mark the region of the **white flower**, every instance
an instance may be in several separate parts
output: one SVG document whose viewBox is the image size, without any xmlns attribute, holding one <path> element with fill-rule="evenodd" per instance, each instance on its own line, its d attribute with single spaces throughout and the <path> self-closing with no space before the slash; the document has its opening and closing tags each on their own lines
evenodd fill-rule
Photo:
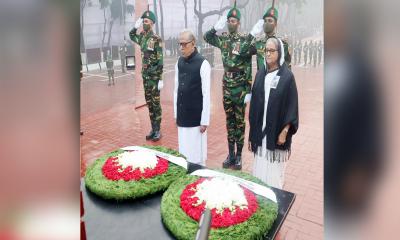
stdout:
<svg viewBox="0 0 400 240">
<path fill-rule="evenodd" d="M 208 179 L 197 185 L 197 192 L 192 197 L 199 197 L 196 205 L 200 205 L 204 201 L 206 205 L 205 207 L 211 209 L 216 208 L 218 213 L 222 213 L 225 208 L 229 208 L 231 211 L 235 211 L 236 205 L 242 209 L 247 208 L 248 204 L 246 197 L 245 197 L 243 189 L 235 182 L 221 178 L 217 178 Z"/>
<path fill-rule="evenodd" d="M 120 166 L 124 169 L 129 166 L 131 166 L 133 170 L 137 168 L 139 168 L 142 173 L 143 173 L 145 168 L 147 168 L 154 169 L 156 166 L 158 162 L 156 155 L 151 152 L 145 151 L 126 151 L 118 155 L 118 162 Z"/>
</svg>

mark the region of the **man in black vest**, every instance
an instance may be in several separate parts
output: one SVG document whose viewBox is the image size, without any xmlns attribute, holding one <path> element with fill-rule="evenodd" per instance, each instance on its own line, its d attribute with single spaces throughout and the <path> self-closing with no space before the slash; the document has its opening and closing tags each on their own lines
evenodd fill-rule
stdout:
<svg viewBox="0 0 400 240">
<path fill-rule="evenodd" d="M 187 161 L 205 166 L 205 161 L 207 157 L 207 135 L 206 131 L 209 124 L 210 114 L 210 89 L 211 67 L 207 60 L 197 51 L 195 38 L 193 33 L 189 30 L 184 30 L 180 33 L 178 42 L 181 54 L 175 66 L 174 110 L 174 115 L 178 129 L 179 152 L 187 158 Z"/>
</svg>

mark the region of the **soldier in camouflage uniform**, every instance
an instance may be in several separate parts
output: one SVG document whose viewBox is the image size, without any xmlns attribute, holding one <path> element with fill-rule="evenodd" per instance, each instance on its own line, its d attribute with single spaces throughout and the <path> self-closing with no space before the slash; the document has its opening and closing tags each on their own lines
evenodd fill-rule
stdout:
<svg viewBox="0 0 400 240">
<path fill-rule="evenodd" d="M 162 76 L 163 68 L 163 56 L 162 41 L 160 37 L 153 33 L 152 28 L 156 21 L 154 13 L 148 10 L 136 21 L 134 28 L 129 33 L 131 40 L 135 42 L 140 46 L 142 61 L 142 73 L 145 95 L 145 99 L 148 107 L 152 129 L 146 137 L 146 140 L 158 141 L 161 137 L 160 127 L 162 112 L 160 102 L 160 91 L 163 86 Z M 143 22 L 143 31 L 139 34 L 136 32 Z"/>
<path fill-rule="evenodd" d="M 298 61 L 298 44 L 297 40 L 294 44 L 293 52 L 294 64 L 295 65 L 297 65 Z"/>
<path fill-rule="evenodd" d="M 314 48 L 313 43 L 310 39 L 308 47 L 309 53 L 308 51 L 309 57 L 309 62 L 310 66 L 312 64 L 313 50 Z"/>
<path fill-rule="evenodd" d="M 322 56 L 323 47 L 322 42 L 320 39 L 318 46 L 318 64 L 322 63 L 321 62 Z"/>
<path fill-rule="evenodd" d="M 249 50 L 250 54 L 257 54 L 257 69 L 260 69 L 264 65 L 265 53 L 265 47 L 267 39 L 271 37 L 276 37 L 276 29 L 278 16 L 278 12 L 276 8 L 272 7 L 267 10 L 263 16 L 263 19 L 259 20 L 255 25 L 251 31 L 248 38 L 252 41 Z M 281 39 L 284 46 L 285 56 L 285 62 L 290 70 L 291 68 L 291 56 L 289 52 L 289 47 L 287 39 Z M 262 31 L 264 30 L 265 35 L 255 38 L 256 35 Z"/>
<path fill-rule="evenodd" d="M 317 53 L 318 49 L 317 42 L 314 42 L 313 49 L 313 67 L 316 67 L 317 59 Z"/>
<path fill-rule="evenodd" d="M 112 80 L 112 85 L 115 85 L 114 74 L 114 69 L 112 56 L 110 52 L 110 50 L 107 50 L 106 66 L 107 68 L 109 82 L 108 80 L 108 86 L 111 86 L 111 78 Z"/>
<path fill-rule="evenodd" d="M 299 46 L 298 50 L 299 48 L 298 55 L 298 64 L 302 63 L 301 62 L 301 58 L 303 49 L 302 42 L 303 41 L 299 40 Z"/>
<path fill-rule="evenodd" d="M 307 42 L 305 42 L 305 44 L 303 48 L 304 54 L 304 66 L 308 65 L 307 64 L 308 54 L 308 49 L 309 47 Z"/>
<path fill-rule="evenodd" d="M 223 83 L 223 103 L 226 116 L 226 123 L 228 135 L 228 143 L 229 153 L 223 164 L 224 169 L 233 166 L 235 170 L 240 170 L 242 166 L 241 155 L 244 142 L 245 126 L 245 112 L 246 104 L 250 99 L 251 84 L 252 80 L 251 67 L 251 56 L 248 52 L 248 46 L 245 50 L 243 45 L 246 41 L 247 36 L 238 32 L 241 16 L 240 12 L 236 7 L 236 2 L 235 6 L 228 12 L 227 16 L 222 16 L 211 30 L 207 31 L 204 36 L 205 41 L 221 50 L 222 60 L 224 68 Z M 227 22 L 229 34 L 216 35 L 217 30 L 222 30 Z M 236 145 L 236 154 L 235 151 L 235 143 Z"/>
</svg>

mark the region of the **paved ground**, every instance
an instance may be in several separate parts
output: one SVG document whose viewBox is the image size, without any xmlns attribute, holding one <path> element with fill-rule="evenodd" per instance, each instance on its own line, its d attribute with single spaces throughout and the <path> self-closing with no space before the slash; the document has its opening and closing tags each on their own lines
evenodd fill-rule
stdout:
<svg viewBox="0 0 400 240">
<path fill-rule="evenodd" d="M 95 71 L 85 73 L 81 83 L 81 129 L 85 132 L 81 139 L 81 175 L 83 175 L 87 164 L 92 163 L 95 159 L 103 154 L 123 146 L 148 144 L 155 145 L 161 145 L 177 149 L 177 131 L 173 118 L 173 70 L 176 59 L 172 58 L 165 58 L 164 87 L 161 96 L 162 102 L 163 118 L 161 126 L 163 137 L 158 143 L 145 142 L 145 136 L 150 129 L 147 106 L 142 106 L 144 102 L 143 91 L 140 80 L 135 83 L 135 73 L 131 71 L 124 74 L 119 70 L 116 71 L 116 86 L 107 86 L 107 72 Z M 280 239 L 305 239 L 310 240 L 323 238 L 323 68 L 321 64 L 318 68 L 297 66 L 293 67 L 299 93 L 300 117 L 299 129 L 293 140 L 292 154 L 286 169 L 286 181 L 283 189 L 296 193 L 297 198 L 279 234 Z M 211 124 L 208 131 L 208 167 L 220 167 L 227 154 L 227 146 L 225 122 L 225 116 L 222 103 L 222 65 L 218 60 L 212 72 L 211 109 Z M 253 158 L 251 153 L 244 149 L 243 158 L 243 171 L 251 172 Z M 248 124 L 246 124 L 246 144 L 247 146 Z M 248 119 L 248 108 L 245 118 Z"/>
</svg>

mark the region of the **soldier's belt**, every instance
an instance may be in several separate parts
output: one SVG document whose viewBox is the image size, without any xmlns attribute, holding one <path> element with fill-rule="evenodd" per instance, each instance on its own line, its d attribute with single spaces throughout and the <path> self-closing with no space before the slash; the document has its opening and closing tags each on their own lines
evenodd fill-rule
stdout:
<svg viewBox="0 0 400 240">
<path fill-rule="evenodd" d="M 245 71 L 237 71 L 235 72 L 225 72 L 225 76 L 229 78 L 235 78 L 239 76 L 241 76 L 245 74 Z"/>
</svg>

